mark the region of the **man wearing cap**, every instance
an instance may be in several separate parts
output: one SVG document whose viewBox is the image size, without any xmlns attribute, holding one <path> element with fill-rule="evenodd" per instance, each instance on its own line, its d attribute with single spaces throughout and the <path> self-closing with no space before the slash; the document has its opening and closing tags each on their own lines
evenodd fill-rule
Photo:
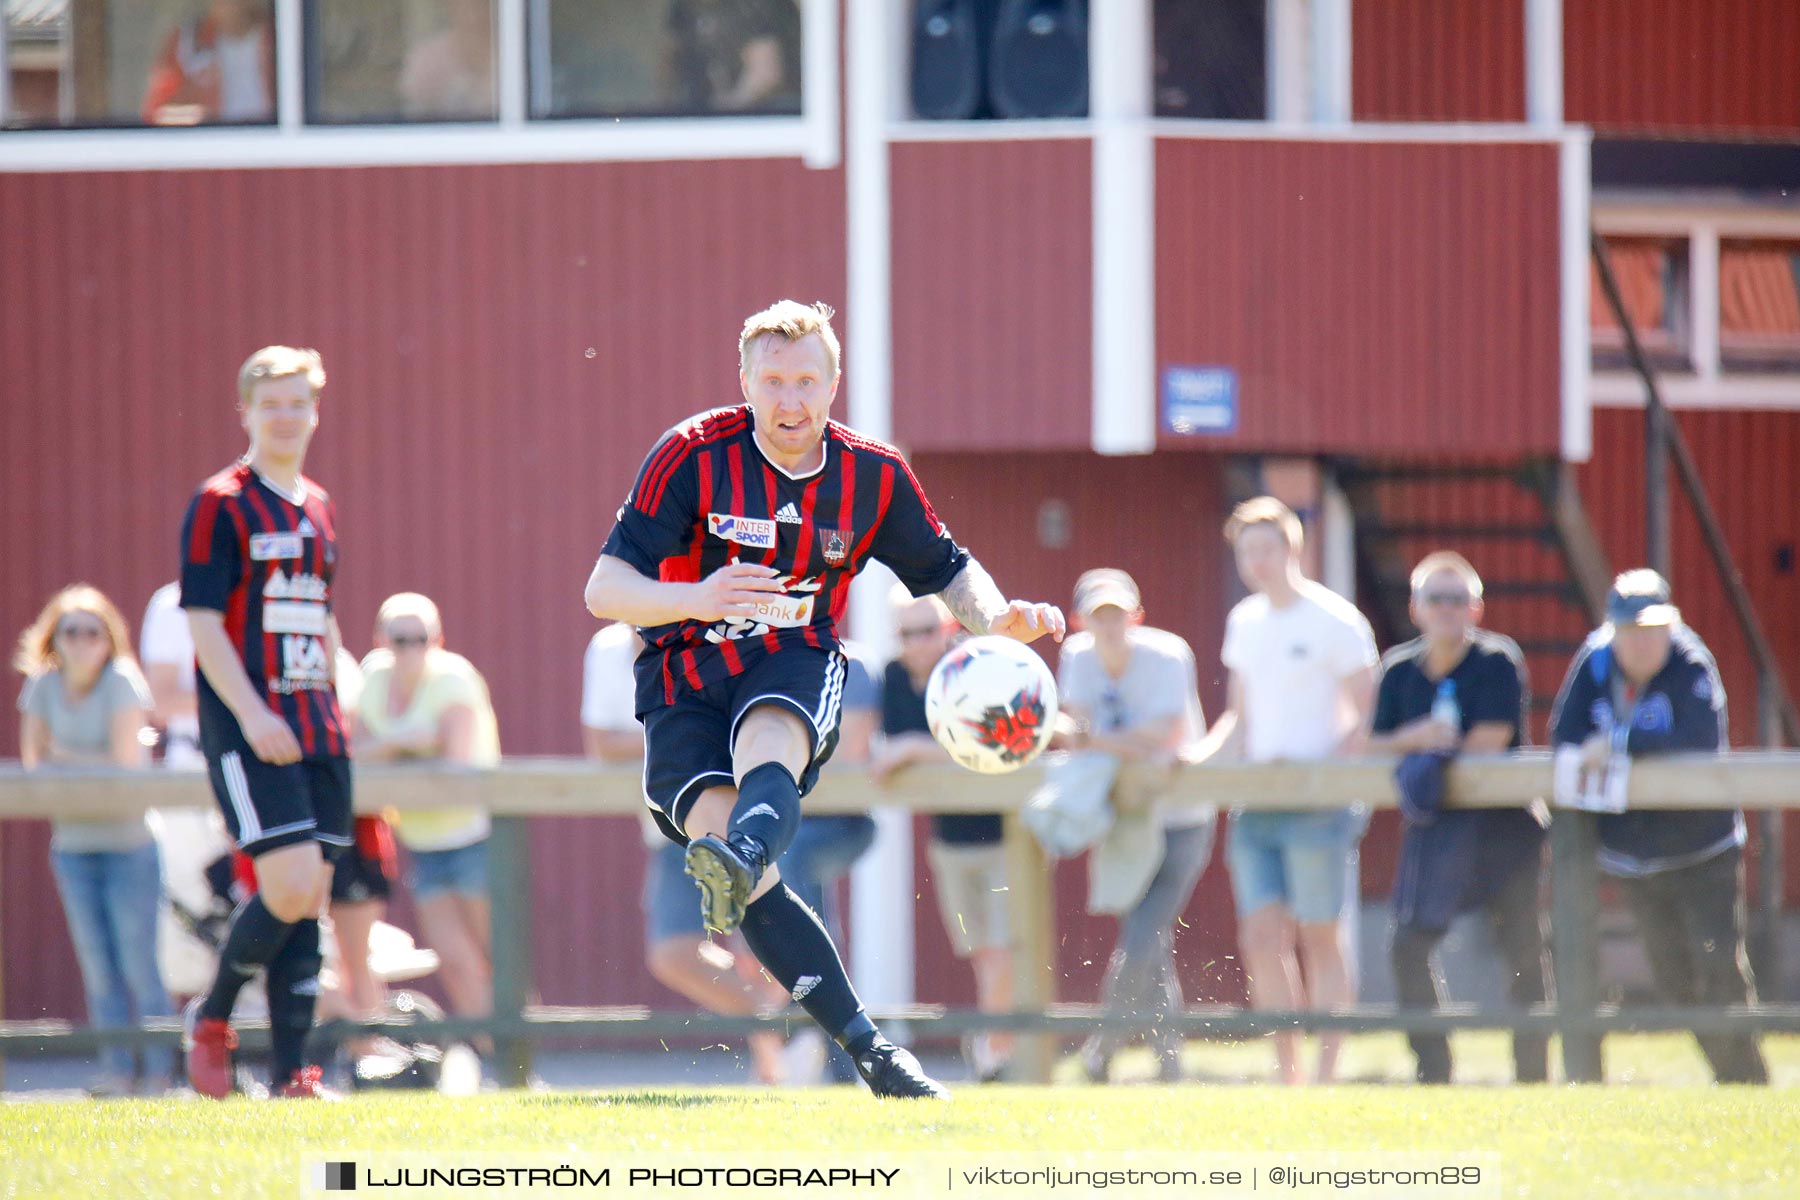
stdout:
<svg viewBox="0 0 1800 1200">
<path fill-rule="evenodd" d="M 1196 745 L 1205 734 L 1193 652 L 1186 641 L 1173 633 L 1145 626 L 1139 590 L 1132 577 L 1122 570 L 1102 568 L 1085 572 L 1077 581 L 1073 599 L 1080 631 L 1066 642 L 1060 661 L 1059 690 L 1062 711 L 1074 722 L 1075 732 L 1063 743 L 1070 748 L 1104 752 L 1122 762 L 1173 766 L 1182 751 Z M 1111 1011 L 1142 1018 L 1148 1022 L 1163 1081 L 1179 1079 L 1179 1034 L 1172 1024 L 1184 1004 L 1174 959 L 1174 924 L 1185 908 L 1211 856 L 1217 813 L 1210 806 L 1165 807 L 1151 815 L 1160 825 L 1163 845 L 1159 863 L 1142 863 L 1143 888 L 1134 903 L 1124 901 L 1118 937 L 1103 983 L 1102 1003 Z M 1120 1038 L 1110 1033 L 1093 1036 L 1082 1049 L 1082 1064 L 1092 1080 L 1104 1081 Z"/>
<path fill-rule="evenodd" d="M 1710 809 L 1605 813 L 1598 816 L 1600 869 L 1617 878 L 1644 940 L 1656 990 L 1677 1005 L 1736 1006 L 1756 1003 L 1745 946 L 1743 893 L 1745 824 L 1741 811 Z M 1589 637 L 1569 669 L 1552 716 L 1552 742 L 1557 746 L 1579 746 L 1587 766 L 1598 767 L 1616 753 L 1635 758 L 1666 753 L 1720 751 L 1727 743 L 1726 697 L 1714 660 L 1699 636 L 1682 623 L 1665 579 L 1650 569 L 1637 569 L 1618 576 L 1608 597 L 1606 622 Z M 1767 1083 L 1767 1070 L 1755 1035 L 1700 1034 L 1696 1037 L 1719 1082 Z"/>
</svg>

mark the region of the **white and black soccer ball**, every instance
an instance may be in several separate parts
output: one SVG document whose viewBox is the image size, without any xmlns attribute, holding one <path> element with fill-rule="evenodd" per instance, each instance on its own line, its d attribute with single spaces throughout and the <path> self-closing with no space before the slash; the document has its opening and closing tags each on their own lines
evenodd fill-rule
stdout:
<svg viewBox="0 0 1800 1200">
<path fill-rule="evenodd" d="M 958 764 L 977 773 L 998 774 L 1014 771 L 1034 759 L 1048 745 L 1058 708 L 1056 682 L 1044 660 L 1026 645 L 1010 638 L 991 636 L 971 639 L 954 648 L 939 661 L 929 679 L 925 696 L 926 715 L 932 734 Z"/>
</svg>

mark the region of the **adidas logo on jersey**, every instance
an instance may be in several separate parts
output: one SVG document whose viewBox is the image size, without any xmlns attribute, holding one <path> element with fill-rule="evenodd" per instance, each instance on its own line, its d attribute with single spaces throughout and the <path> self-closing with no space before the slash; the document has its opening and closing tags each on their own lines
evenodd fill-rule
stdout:
<svg viewBox="0 0 1800 1200">
<path fill-rule="evenodd" d="M 802 519 L 794 503 L 789 501 L 777 511 L 774 519 L 781 523 L 798 524 L 802 523 Z"/>
</svg>

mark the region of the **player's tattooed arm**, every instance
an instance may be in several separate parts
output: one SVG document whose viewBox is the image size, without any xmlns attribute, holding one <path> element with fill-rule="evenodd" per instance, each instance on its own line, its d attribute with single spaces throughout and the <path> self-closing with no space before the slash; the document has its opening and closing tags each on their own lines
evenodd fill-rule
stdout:
<svg viewBox="0 0 1800 1200">
<path fill-rule="evenodd" d="M 971 558 L 940 596 L 952 614 L 966 628 L 979 635 L 1001 635 L 1028 643 L 1047 632 L 1060 642 L 1065 631 L 1064 616 L 1055 606 L 1024 601 L 1008 601 L 980 563 Z"/>
<path fill-rule="evenodd" d="M 978 561 L 972 558 L 939 596 L 953 616 L 967 629 L 978 635 L 988 635 L 994 622 L 1007 612 L 1008 604 L 990 575 Z"/>
</svg>

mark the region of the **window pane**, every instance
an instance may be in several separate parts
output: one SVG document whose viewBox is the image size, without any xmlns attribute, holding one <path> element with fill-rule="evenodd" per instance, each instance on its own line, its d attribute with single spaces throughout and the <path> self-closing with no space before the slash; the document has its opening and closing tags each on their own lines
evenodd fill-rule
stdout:
<svg viewBox="0 0 1800 1200">
<path fill-rule="evenodd" d="M 646 115 L 682 116 L 730 114 L 797 115 L 801 112 L 801 20 L 796 0 L 534 0 L 532 34 L 539 51 L 533 55 L 533 115 L 559 117 Z"/>
<path fill-rule="evenodd" d="M 1800 243 L 1769 241 L 1724 241 L 1720 249 L 1720 349 L 1724 368 L 1747 371 L 1800 369 Z"/>
<path fill-rule="evenodd" d="M 1260 120 L 1266 117 L 1266 0 L 1156 0 L 1154 8 L 1155 72 L 1155 111 L 1158 116 L 1213 119 Z"/>
<path fill-rule="evenodd" d="M 263 124 L 274 120 L 274 37 L 270 0 L 6 0 L 7 54 L 11 101 L 5 124 L 12 127 L 110 127 L 136 125 Z"/>
<path fill-rule="evenodd" d="M 497 113 L 493 0 L 318 0 L 308 6 L 307 55 L 307 119 L 312 123 L 331 124 L 495 120 Z"/>
<path fill-rule="evenodd" d="M 1680 368 L 1688 366 L 1688 246 L 1683 239 L 1609 237 L 1604 239 L 1621 297 L 1643 350 L 1655 366 Z M 1590 263 L 1590 321 L 1595 366 L 1614 368 L 1629 366 L 1623 333 L 1603 290 L 1597 266 Z"/>
</svg>

